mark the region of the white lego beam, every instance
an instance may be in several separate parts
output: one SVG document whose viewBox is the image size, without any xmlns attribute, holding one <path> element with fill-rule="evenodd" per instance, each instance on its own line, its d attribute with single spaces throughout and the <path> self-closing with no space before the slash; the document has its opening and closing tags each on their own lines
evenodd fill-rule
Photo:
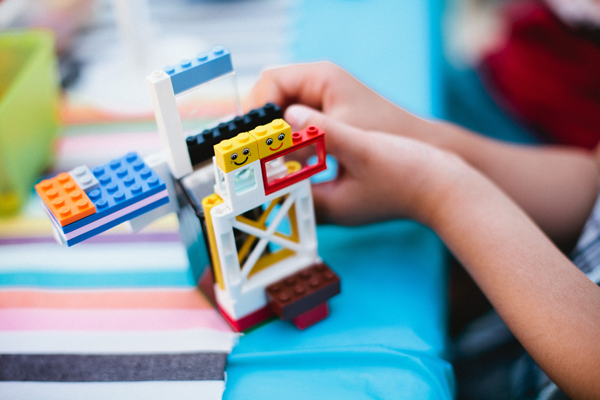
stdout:
<svg viewBox="0 0 600 400">
<path fill-rule="evenodd" d="M 168 203 L 130 220 L 125 223 L 128 229 L 133 232 L 138 232 L 160 218 L 171 213 L 175 213 L 180 210 L 176 193 L 175 184 L 169 168 L 167 157 L 165 152 L 161 152 L 150 155 L 144 158 L 145 164 L 154 170 L 165 183 L 167 190 L 169 199 Z"/>
<path fill-rule="evenodd" d="M 157 70 L 146 78 L 150 91 L 153 103 L 159 132 L 167 158 L 169 167 L 174 178 L 179 179 L 192 173 L 193 169 L 188 151 L 181 120 L 177 106 L 176 100 L 170 77 L 166 72 Z"/>
</svg>

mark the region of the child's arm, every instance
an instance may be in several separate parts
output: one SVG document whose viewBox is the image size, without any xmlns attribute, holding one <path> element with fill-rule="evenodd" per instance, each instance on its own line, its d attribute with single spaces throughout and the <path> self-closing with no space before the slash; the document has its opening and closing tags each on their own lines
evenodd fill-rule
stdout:
<svg viewBox="0 0 600 400">
<path fill-rule="evenodd" d="M 521 206 L 546 233 L 561 247 L 568 248 L 574 244 L 592 207 L 597 194 L 600 175 L 592 154 L 587 151 L 562 147 L 534 147 L 516 146 L 482 137 L 447 123 L 427 122 L 397 107 L 366 87 L 340 68 L 330 63 L 318 63 L 292 66 L 266 71 L 252 92 L 250 102 L 253 107 L 272 100 L 285 108 L 291 104 L 298 103 L 311 106 L 336 119 L 363 129 L 374 129 L 408 136 L 454 152 L 491 179 Z M 303 119 L 286 112 L 286 120 L 293 124 L 295 119 Z"/>
<path fill-rule="evenodd" d="M 517 205 L 487 178 L 458 157 L 421 142 L 395 135 L 365 131 L 339 123 L 319 113 L 304 110 L 307 114 L 306 123 L 318 125 L 326 131 L 328 150 L 339 159 L 342 171 L 337 180 L 313 187 L 313 194 L 317 208 L 334 222 L 347 224 L 364 223 L 393 218 L 409 217 L 428 225 L 436 231 L 473 277 L 511 330 L 538 364 L 563 391 L 573 398 L 591 398 L 600 393 L 600 289 L 573 265 L 550 241 Z"/>
</svg>

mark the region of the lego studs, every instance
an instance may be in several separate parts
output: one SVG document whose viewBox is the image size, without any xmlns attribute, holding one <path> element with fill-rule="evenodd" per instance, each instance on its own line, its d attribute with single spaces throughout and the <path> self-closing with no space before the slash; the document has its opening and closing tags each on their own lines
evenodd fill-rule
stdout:
<svg viewBox="0 0 600 400">
<path fill-rule="evenodd" d="M 95 213 L 95 207 L 83 190 L 75 181 L 70 173 L 62 173 L 52 179 L 44 180 L 35 186 L 36 191 L 49 211 L 52 213 L 56 220 L 61 226 L 65 226 Z"/>
</svg>

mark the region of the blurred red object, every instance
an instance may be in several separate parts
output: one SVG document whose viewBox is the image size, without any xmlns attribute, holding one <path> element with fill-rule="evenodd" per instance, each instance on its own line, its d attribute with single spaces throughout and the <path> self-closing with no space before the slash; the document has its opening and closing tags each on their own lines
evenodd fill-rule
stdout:
<svg viewBox="0 0 600 400">
<path fill-rule="evenodd" d="M 504 16 L 507 24 L 506 38 L 503 42 L 484 57 L 480 72 L 498 102 L 548 141 L 592 148 L 598 144 L 600 137 L 600 35 L 600 29 L 587 27 L 573 27 L 561 22 L 544 3 L 534 1 L 511 2 L 506 8 Z"/>
</svg>

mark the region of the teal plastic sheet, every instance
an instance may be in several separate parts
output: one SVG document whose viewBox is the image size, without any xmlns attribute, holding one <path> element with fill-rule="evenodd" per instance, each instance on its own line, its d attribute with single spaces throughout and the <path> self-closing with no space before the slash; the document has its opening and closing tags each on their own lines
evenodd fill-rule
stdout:
<svg viewBox="0 0 600 400">
<path fill-rule="evenodd" d="M 446 292 L 445 251 L 439 239 L 429 230 L 415 223 L 395 221 L 357 228 L 322 226 L 318 231 L 321 258 L 341 277 L 342 293 L 329 301 L 330 317 L 300 332 L 290 322 L 274 321 L 244 335 L 229 357 L 226 369 L 227 381 L 224 399 L 307 399 L 330 398 L 359 399 L 376 398 L 437 399 L 452 398 L 454 382 L 451 364 L 445 359 Z"/>
<path fill-rule="evenodd" d="M 451 365 L 447 360 L 446 320 L 448 315 L 447 302 L 446 249 L 433 232 L 413 222 L 395 221 L 352 228 L 325 226 L 318 227 L 320 257 L 341 277 L 342 293 L 329 301 L 330 317 L 303 331 L 298 330 L 289 322 L 273 321 L 243 336 L 228 358 L 225 399 L 446 399 L 453 398 L 455 381 Z M 294 37 L 292 48 L 293 61 L 301 62 L 327 60 L 342 66 L 369 86 L 392 101 L 422 116 L 441 116 L 443 94 L 441 82 L 443 59 L 440 39 L 442 0 L 299 0 L 292 18 Z"/>
</svg>

